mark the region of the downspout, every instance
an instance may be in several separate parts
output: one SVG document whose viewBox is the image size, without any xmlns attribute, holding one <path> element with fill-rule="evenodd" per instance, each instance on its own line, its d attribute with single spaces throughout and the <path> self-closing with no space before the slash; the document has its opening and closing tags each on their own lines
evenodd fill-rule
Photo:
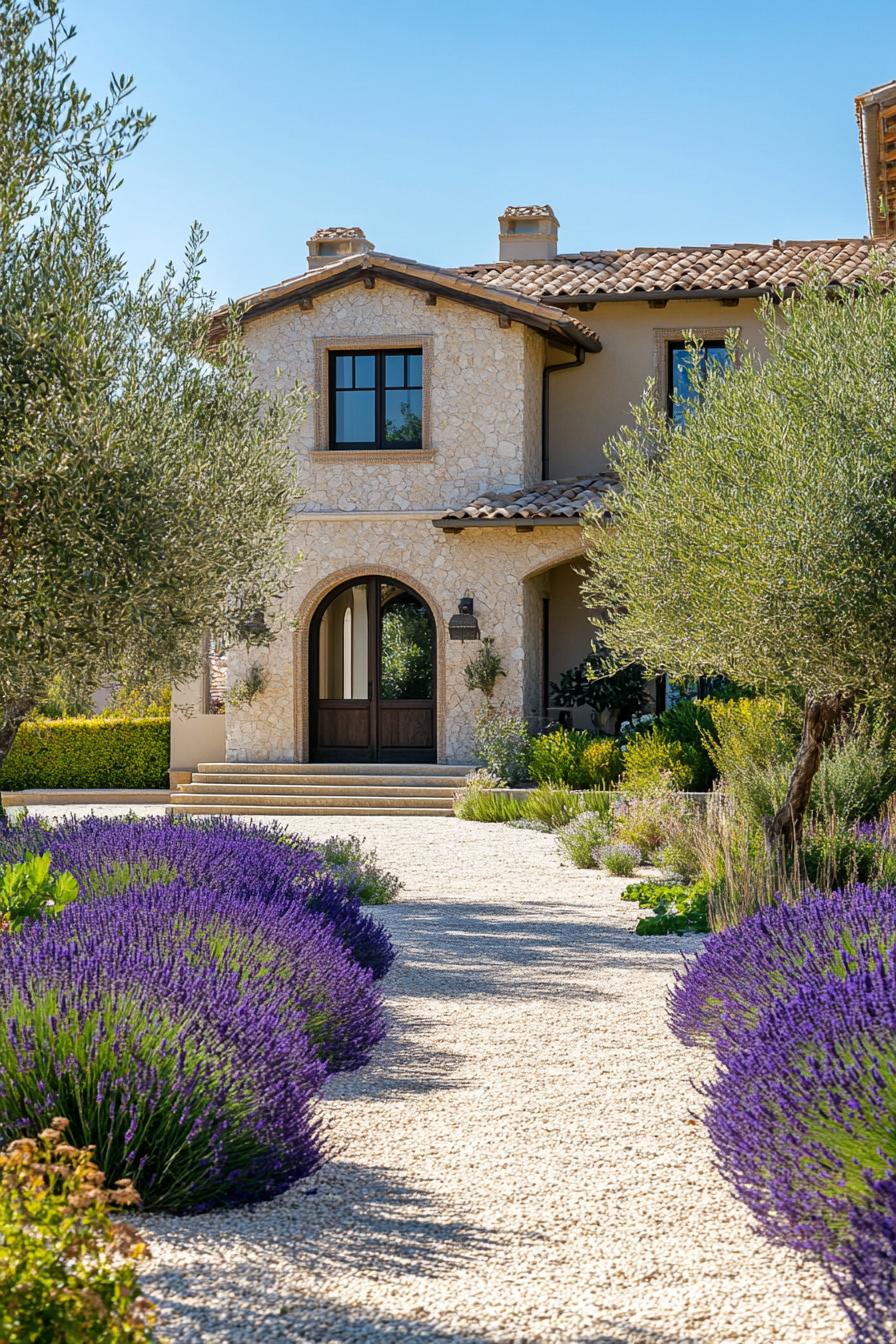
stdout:
<svg viewBox="0 0 896 1344">
<path fill-rule="evenodd" d="M 542 381 L 542 414 L 541 437 L 542 480 L 550 480 L 549 423 L 549 377 L 553 373 L 583 365 L 586 353 L 584 348 L 578 347 L 574 361 L 570 361 L 546 365 L 543 370 Z"/>
</svg>

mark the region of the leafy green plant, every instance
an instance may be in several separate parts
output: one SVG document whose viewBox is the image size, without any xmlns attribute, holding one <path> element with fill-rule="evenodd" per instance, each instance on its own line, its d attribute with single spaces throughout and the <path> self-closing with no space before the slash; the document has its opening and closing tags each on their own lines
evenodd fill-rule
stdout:
<svg viewBox="0 0 896 1344">
<path fill-rule="evenodd" d="M 580 765 L 582 782 L 585 786 L 606 789 L 620 779 L 624 764 L 624 757 L 619 745 L 612 737 L 599 737 L 591 739 L 582 752 Z"/>
<path fill-rule="evenodd" d="M 662 790 L 690 790 L 694 788 L 701 769 L 700 754 L 696 748 L 667 738 L 660 727 L 654 725 L 646 731 L 630 737 L 624 746 L 625 762 L 622 777 L 622 787 L 631 793 L 652 794 Z"/>
<path fill-rule="evenodd" d="M 485 636 L 482 640 L 479 648 L 476 653 L 466 664 L 464 670 L 464 679 L 468 689 L 480 691 L 489 702 L 492 698 L 498 678 L 506 675 L 501 657 L 496 651 L 494 637 Z"/>
<path fill-rule="evenodd" d="M 269 683 L 269 673 L 257 662 L 250 665 L 244 677 L 237 679 L 229 688 L 227 694 L 227 703 L 232 708 L 243 708 L 252 704 L 255 699 L 267 690 Z"/>
<path fill-rule="evenodd" d="M 487 707 L 477 716 L 474 733 L 474 750 L 484 763 L 485 768 L 495 775 L 498 781 L 511 785 L 518 783 L 527 778 L 529 769 L 530 737 L 527 722 L 519 716 L 495 711 L 491 707 Z"/>
<path fill-rule="evenodd" d="M 529 755 L 529 772 L 533 780 L 539 783 L 565 784 L 571 787 L 580 787 L 586 782 L 582 755 L 593 739 L 587 732 L 557 727 L 553 727 L 548 731 L 532 738 Z"/>
<path fill-rule="evenodd" d="M 28 851 L 22 862 L 0 866 L 0 928 L 17 932 L 26 920 L 55 916 L 67 905 L 77 898 L 79 890 L 78 882 L 70 872 L 50 873 L 52 858 L 50 851 L 38 856 Z"/>
<path fill-rule="evenodd" d="M 597 846 L 594 852 L 594 858 L 598 866 L 606 869 L 612 876 L 630 876 L 638 865 L 640 861 L 640 855 L 636 846 L 620 842 L 611 843 Z"/>
<path fill-rule="evenodd" d="M 587 707 L 591 710 L 594 727 L 598 727 L 603 714 L 611 714 L 613 730 L 618 732 L 621 721 L 639 712 L 645 704 L 646 687 L 643 667 L 636 662 L 614 671 L 606 650 L 592 652 L 582 663 L 562 673 L 559 682 L 550 684 L 551 705 L 562 707 Z"/>
<path fill-rule="evenodd" d="M 896 753 L 893 748 L 891 725 L 882 715 L 862 714 L 853 723 L 841 726 L 824 752 L 813 785 L 809 811 L 824 823 L 833 817 L 842 825 L 873 819 L 879 814 L 896 788 Z"/>
<path fill-rule="evenodd" d="M 610 826 L 607 817 L 598 813 L 583 811 L 556 831 L 556 839 L 561 852 L 578 868 L 592 868 L 596 866 L 595 850 L 609 841 Z"/>
<path fill-rule="evenodd" d="M 679 743 L 688 749 L 688 757 L 692 767 L 692 789 L 700 791 L 708 789 L 718 774 L 706 747 L 706 737 L 712 738 L 714 733 L 710 702 L 683 697 L 661 713 L 656 720 L 658 730 L 667 741 Z"/>
<path fill-rule="evenodd" d="M 761 825 L 763 818 L 775 811 L 786 793 L 790 762 L 798 740 L 798 731 L 792 705 L 782 697 L 761 697 L 710 702 L 709 707 L 714 732 L 704 738 L 706 748 L 721 779 L 725 791 L 751 823 Z"/>
<path fill-rule="evenodd" d="M 126 719 L 93 716 L 92 718 L 28 721 L 19 728 L 12 748 L 0 767 L 0 789 L 11 791 L 36 788 L 163 788 L 167 787 L 170 752 L 170 724 L 168 718 Z"/>
<path fill-rule="evenodd" d="M 554 831 L 569 822 L 581 812 L 583 805 L 583 796 L 563 785 L 543 784 L 530 793 L 525 805 L 525 815 L 545 823 Z"/>
<path fill-rule="evenodd" d="M 493 773 L 487 770 L 478 770 L 467 776 L 463 788 L 455 794 L 453 809 L 456 816 L 462 819 L 490 823 L 512 821 L 527 816 L 527 806 L 524 800 L 518 800 L 496 791 L 501 789 L 501 780 Z"/>
<path fill-rule="evenodd" d="M 613 801 L 614 826 L 613 831 L 614 839 L 636 846 L 644 860 L 652 859 L 687 827 L 690 813 L 687 801 L 673 794 L 661 793 L 652 794 L 624 795 Z"/>
<path fill-rule="evenodd" d="M 66 1120 L 57 1117 L 36 1139 L 19 1138 L 0 1153 L 0 1338 L 25 1344 L 152 1344 L 155 1306 L 139 1292 L 137 1264 L 148 1252 L 133 1228 L 109 1216 L 118 1208 L 136 1206 L 140 1201 L 129 1179 L 120 1181 L 112 1190 L 106 1187 L 91 1148 L 78 1149 L 65 1141 Z"/>
<path fill-rule="evenodd" d="M 402 885 L 398 877 L 388 872 L 378 864 L 375 850 L 365 848 L 359 837 L 351 835 L 345 836 L 335 835 L 321 842 L 317 846 L 327 868 L 331 869 L 363 905 L 382 905 L 395 900 L 400 893 Z"/>
<path fill-rule="evenodd" d="M 682 934 L 686 932 L 707 932 L 709 927 L 708 916 L 709 881 L 704 880 L 690 885 L 645 881 L 628 886 L 621 895 L 623 900 L 637 902 L 640 907 L 651 910 L 653 914 L 638 921 L 635 932 L 640 935 Z"/>
</svg>

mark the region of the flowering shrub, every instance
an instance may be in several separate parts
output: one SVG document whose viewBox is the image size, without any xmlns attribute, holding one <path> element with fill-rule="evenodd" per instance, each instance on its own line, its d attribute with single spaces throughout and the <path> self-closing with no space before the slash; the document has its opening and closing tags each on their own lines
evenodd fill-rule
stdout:
<svg viewBox="0 0 896 1344">
<path fill-rule="evenodd" d="M 365 850 L 360 839 L 355 836 L 338 836 L 334 835 L 316 845 L 325 865 L 359 901 L 363 905 L 378 905 L 391 902 L 398 896 L 402 884 L 398 878 L 379 867 L 375 850 Z"/>
<path fill-rule="evenodd" d="M 123 876 L 143 875 L 147 884 L 177 877 L 194 886 L 261 901 L 291 899 L 326 916 L 358 962 L 379 977 L 385 974 L 395 956 L 387 931 L 361 909 L 358 895 L 325 868 L 320 852 L 309 841 L 292 836 L 276 824 L 248 825 L 232 818 L 184 819 L 155 818 L 125 819 L 92 817 L 68 819 L 50 829 L 31 817 L 17 827 L 0 826 L 0 861 L 20 861 L 29 849 L 50 849 L 55 866 L 72 872 L 86 895 L 104 895 L 122 888 Z"/>
<path fill-rule="evenodd" d="M 718 1077 L 705 1088 L 710 1101 L 705 1120 L 721 1167 L 769 1239 L 830 1259 L 849 1243 L 855 1211 L 872 1207 L 877 1182 L 896 1176 L 896 964 L 892 950 L 863 956 L 861 969 L 808 981 L 793 997 L 780 999 L 739 1048 L 724 1055 Z"/>
<path fill-rule="evenodd" d="M 658 726 L 654 726 L 629 738 L 624 746 L 625 763 L 622 778 L 622 787 L 633 793 L 655 793 L 662 790 L 693 790 L 699 780 L 702 764 L 699 751 L 690 745 L 668 738 Z"/>
<path fill-rule="evenodd" d="M 645 861 L 654 857 L 672 840 L 686 833 L 689 814 L 687 801 L 675 795 L 661 792 L 614 799 L 612 804 L 613 832 L 616 839 L 636 847 Z"/>
<path fill-rule="evenodd" d="M 587 787 L 608 788 L 618 780 L 622 772 L 624 761 L 623 753 L 615 740 L 609 737 L 595 737 L 587 744 L 582 752 L 581 767 L 583 784 Z"/>
<path fill-rule="evenodd" d="M 46 1114 L 68 1114 L 74 1144 L 95 1143 L 98 1162 L 111 1180 L 134 1179 L 150 1209 L 193 1210 L 272 1196 L 316 1167 L 321 1158 L 309 1106 L 327 1070 L 308 1035 L 316 1030 L 313 1012 L 293 1010 L 283 984 L 293 959 L 275 942 L 297 910 L 291 902 L 254 901 L 257 940 L 245 937 L 245 924 L 229 939 L 225 919 L 217 926 L 213 915 L 223 899 L 221 892 L 173 890 L 157 889 L 71 904 L 54 921 L 30 922 L 16 937 L 0 940 L 0 1008 L 7 1028 L 0 1036 L 0 1138 L 9 1139 L 38 1128 Z M 232 966 L 248 950 L 255 956 L 254 968 Z"/>
<path fill-rule="evenodd" d="M 586 776 L 583 764 L 583 754 L 593 740 L 592 735 L 584 731 L 553 727 L 547 731 L 534 737 L 531 742 L 529 754 L 529 772 L 533 780 L 539 783 L 562 784 L 577 788 L 591 782 Z"/>
<path fill-rule="evenodd" d="M 623 843 L 614 843 L 597 846 L 594 851 L 594 858 L 599 866 L 604 868 L 614 876 L 631 876 L 641 859 L 640 852 L 636 846 Z"/>
<path fill-rule="evenodd" d="M 578 868 L 590 868 L 595 866 L 595 850 L 609 840 L 609 827 L 607 819 L 599 813 L 585 811 L 558 829 L 556 836 L 559 848 Z"/>
<path fill-rule="evenodd" d="M 140 1203 L 134 1187 L 127 1180 L 111 1189 L 104 1185 L 104 1174 L 95 1165 L 91 1151 L 77 1148 L 66 1141 L 66 1120 L 58 1118 L 36 1138 L 17 1138 L 0 1155 L 0 1339 L 30 1344 L 151 1344 L 154 1306 L 139 1293 L 135 1267 L 147 1250 L 130 1226 L 110 1219 L 110 1211 Z"/>
<path fill-rule="evenodd" d="M 850 1232 L 829 1264 L 835 1293 L 854 1331 L 851 1344 L 891 1344 L 896 1335 L 896 1179 L 889 1177 L 873 1183 L 870 1202 L 853 1210 L 850 1219 Z"/>
<path fill-rule="evenodd" d="M 736 926 L 710 936 L 683 972 L 677 972 L 669 1003 L 671 1030 L 686 1045 L 711 1043 L 724 1055 L 747 1045 L 757 1024 L 780 1003 L 786 1003 L 806 986 L 831 979 L 841 980 L 850 972 L 872 965 L 877 956 L 896 946 L 896 891 L 891 888 L 877 890 L 858 885 L 829 895 L 810 893 L 797 903 L 765 907 Z"/>
<path fill-rule="evenodd" d="M 485 766 L 500 782 L 513 785 L 527 778 L 529 766 L 530 736 L 527 723 L 523 718 L 487 707 L 476 717 L 474 735 L 474 750 Z"/>
</svg>

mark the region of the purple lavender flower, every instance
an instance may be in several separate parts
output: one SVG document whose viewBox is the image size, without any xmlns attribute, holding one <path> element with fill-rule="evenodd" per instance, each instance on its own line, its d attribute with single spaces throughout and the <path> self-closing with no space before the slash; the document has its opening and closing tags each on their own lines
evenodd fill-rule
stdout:
<svg viewBox="0 0 896 1344">
<path fill-rule="evenodd" d="M 709 1099 L 706 1122 L 721 1168 L 768 1238 L 828 1259 L 849 1242 L 855 1213 L 872 1205 L 878 1182 L 896 1177 L 896 962 L 892 948 L 883 953 L 866 947 L 859 958 L 861 965 L 842 976 L 817 977 L 767 1011 L 752 1033 L 741 1037 L 739 1048 L 725 1052 L 717 1078 L 705 1088 Z"/>
<path fill-rule="evenodd" d="M 856 885 L 828 895 L 809 893 L 798 902 L 764 908 L 735 927 L 710 936 L 698 954 L 677 975 L 669 1000 L 670 1026 L 678 1038 L 687 1045 L 713 1044 L 721 1057 L 742 1047 L 764 1015 L 811 983 L 831 978 L 840 979 L 850 970 L 874 963 L 877 954 L 896 945 L 896 890 Z"/>
<path fill-rule="evenodd" d="M 194 886 L 260 900 L 280 900 L 287 896 L 326 916 L 358 962 L 380 979 L 395 958 L 390 938 L 381 924 L 362 910 L 358 898 L 339 878 L 324 870 L 320 854 L 309 841 L 293 837 L 277 825 L 248 825 L 233 818 L 144 818 L 137 820 L 90 817 L 81 819 L 70 818 L 50 828 L 30 817 L 19 827 L 0 826 L 0 862 L 18 862 L 26 850 L 38 844 L 52 852 L 54 867 L 74 873 L 85 894 L 112 894 L 132 887 L 153 885 L 179 877 Z"/>
<path fill-rule="evenodd" d="M 0 1142 L 36 1130 L 50 1113 L 69 1117 L 72 1142 L 96 1144 L 98 1162 L 110 1181 L 132 1176 L 148 1207 L 188 1211 L 270 1197 L 319 1165 L 320 1153 L 312 1103 L 327 1071 L 310 1038 L 313 1013 L 279 992 L 290 955 L 278 944 L 287 911 L 261 902 L 254 907 L 259 937 L 251 947 L 261 964 L 269 953 L 268 979 L 230 964 L 230 957 L 245 946 L 223 918 L 216 923 L 219 893 L 175 891 L 166 894 L 171 904 L 165 910 L 140 893 L 71 905 L 56 922 L 30 923 L 19 935 L 0 940 L 0 1012 L 17 1027 L 0 1038 Z M 265 941 L 273 918 L 275 936 Z"/>
<path fill-rule="evenodd" d="M 870 1202 L 853 1211 L 850 1220 L 849 1236 L 828 1265 L 835 1293 L 853 1329 L 852 1344 L 891 1344 L 896 1337 L 896 1180 L 887 1178 L 873 1184 Z"/>
</svg>

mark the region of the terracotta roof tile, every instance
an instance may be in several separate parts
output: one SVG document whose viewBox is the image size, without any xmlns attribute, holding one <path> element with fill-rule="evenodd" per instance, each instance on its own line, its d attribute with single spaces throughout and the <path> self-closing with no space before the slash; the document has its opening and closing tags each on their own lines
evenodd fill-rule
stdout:
<svg viewBox="0 0 896 1344">
<path fill-rule="evenodd" d="M 547 261 L 510 261 L 457 268 L 460 274 L 490 286 L 508 289 L 538 300 L 641 297 L 707 291 L 736 293 L 748 290 L 793 287 L 803 281 L 809 268 L 817 267 L 828 273 L 832 284 L 850 285 L 867 273 L 869 260 L 875 245 L 869 238 L 822 241 L 797 241 L 674 248 L 637 248 L 563 255 Z"/>
<path fill-rule="evenodd" d="M 540 482 L 534 485 L 509 492 L 486 493 L 467 504 L 445 514 L 445 518 L 458 520 L 547 519 L 579 518 L 588 504 L 605 505 L 608 492 L 613 492 L 617 479 L 609 473 L 593 476 L 578 476 Z"/>
</svg>

